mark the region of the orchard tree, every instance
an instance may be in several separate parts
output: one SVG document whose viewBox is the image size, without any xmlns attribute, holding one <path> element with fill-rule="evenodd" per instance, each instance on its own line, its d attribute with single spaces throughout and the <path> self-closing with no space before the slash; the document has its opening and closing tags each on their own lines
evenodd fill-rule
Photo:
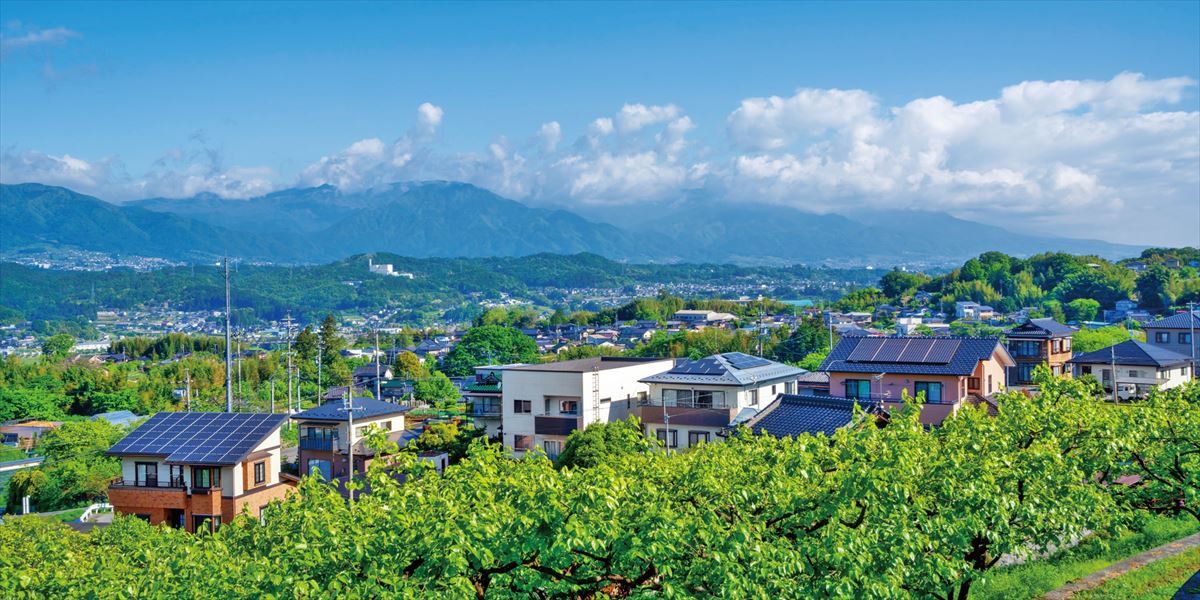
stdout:
<svg viewBox="0 0 1200 600">
<path fill-rule="evenodd" d="M 44 341 L 41 348 L 44 355 L 51 358 L 60 359 L 66 356 L 75 345 L 75 339 L 68 334 L 63 333 L 52 336 Z"/>
<path fill-rule="evenodd" d="M 657 447 L 657 442 L 649 439 L 643 432 L 639 421 L 636 416 L 630 416 L 627 420 L 593 424 L 584 429 L 577 429 L 570 434 L 562 451 L 556 459 L 554 464 L 559 468 L 590 468 L 628 454 L 645 453 Z"/>
<path fill-rule="evenodd" d="M 441 372 L 434 372 L 428 377 L 417 381 L 414 385 L 414 396 L 417 401 L 441 408 L 452 404 L 457 401 L 460 395 L 458 390 L 445 374 Z"/>
</svg>

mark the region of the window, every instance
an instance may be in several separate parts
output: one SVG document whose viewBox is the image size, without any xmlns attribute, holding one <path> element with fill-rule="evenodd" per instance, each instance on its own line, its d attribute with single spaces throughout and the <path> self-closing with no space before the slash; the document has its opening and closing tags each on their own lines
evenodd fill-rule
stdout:
<svg viewBox="0 0 1200 600">
<path fill-rule="evenodd" d="M 254 482 L 257 485 L 264 483 L 266 480 L 266 465 L 265 461 L 260 461 L 253 464 Z"/>
<path fill-rule="evenodd" d="M 791 381 L 785 382 L 785 394 L 795 394 L 795 382 Z"/>
<path fill-rule="evenodd" d="M 194 531 L 198 533 L 204 531 L 215 532 L 221 523 L 221 515 L 193 515 Z"/>
<path fill-rule="evenodd" d="M 656 432 L 657 439 L 661 442 L 668 448 L 677 448 L 677 430 L 673 429 L 658 428 Z"/>
<path fill-rule="evenodd" d="M 528 450 L 532 448 L 534 443 L 534 437 L 531 435 L 514 435 L 514 450 Z"/>
<path fill-rule="evenodd" d="M 1072 347 L 1072 338 L 1068 337 L 1067 338 L 1063 338 L 1062 343 L 1062 351 L 1065 352 L 1071 351 Z"/>
<path fill-rule="evenodd" d="M 1051 341 L 1051 348 L 1053 353 L 1057 353 L 1061 352 L 1061 344 L 1059 339 L 1055 339 Z"/>
<path fill-rule="evenodd" d="M 548 456 L 552 458 L 557 457 L 561 452 L 562 445 L 561 441 L 553 440 L 547 440 L 543 442 L 543 449 Z"/>
<path fill-rule="evenodd" d="M 772 385 L 771 388 L 771 394 L 773 398 L 777 393 L 777 387 L 776 385 Z"/>
<path fill-rule="evenodd" d="M 576 400 L 565 400 L 560 402 L 560 413 L 566 415 L 579 415 L 579 402 Z"/>
<path fill-rule="evenodd" d="M 870 380 L 849 379 L 844 382 L 845 388 L 845 398 L 867 399 L 871 396 Z"/>
<path fill-rule="evenodd" d="M 1032 380 L 1034 368 L 1038 365 L 1030 364 L 1022 364 L 1017 366 L 1017 378 L 1019 382 L 1031 382 Z"/>
<path fill-rule="evenodd" d="M 1038 341 L 1014 340 L 1010 342 L 1010 350 L 1014 356 L 1023 357 L 1037 357 L 1040 351 Z"/>
<path fill-rule="evenodd" d="M 1170 343 L 1170 336 L 1169 332 L 1155 332 L 1155 343 Z"/>
<path fill-rule="evenodd" d="M 611 403 L 611 398 L 604 398 L 600 399 L 600 404 L 607 404 Z"/>
<path fill-rule="evenodd" d="M 169 465 L 169 486 L 174 487 L 184 487 L 184 467 L 181 465 Z"/>
<path fill-rule="evenodd" d="M 759 399 L 758 389 L 752 389 L 749 393 L 749 405 L 758 405 Z"/>
<path fill-rule="evenodd" d="M 977 390 L 980 388 L 980 384 L 981 380 L 977 377 L 969 377 L 967 380 L 967 386 L 969 390 Z"/>
<path fill-rule="evenodd" d="M 1084 365 L 1080 367 L 1080 373 L 1088 375 L 1092 374 L 1092 367 L 1089 365 Z"/>
<path fill-rule="evenodd" d="M 708 443 L 710 440 L 710 433 L 706 431 L 688 431 L 688 446 L 693 447 L 701 443 Z"/>
<path fill-rule="evenodd" d="M 135 462 L 135 471 L 136 485 L 141 486 L 155 487 L 158 485 L 157 478 L 157 463 L 151 462 Z"/>
<path fill-rule="evenodd" d="M 943 384 L 939 382 L 929 382 L 917 381 L 915 384 L 915 392 L 918 396 L 924 394 L 925 402 L 930 403 L 943 403 Z"/>
<path fill-rule="evenodd" d="M 664 389 L 662 393 L 662 401 L 667 406 L 677 406 L 699 408 L 725 408 L 725 391 L 674 389 Z"/>
<path fill-rule="evenodd" d="M 514 400 L 514 413 L 519 414 L 530 414 L 532 411 L 532 400 L 518 400 Z"/>
<path fill-rule="evenodd" d="M 388 432 L 392 431 L 392 423 L 389 419 L 389 421 L 385 421 L 379 424 L 383 431 Z"/>
<path fill-rule="evenodd" d="M 220 468 L 216 467 L 192 467 L 192 488 L 219 488 L 221 485 Z"/>
<path fill-rule="evenodd" d="M 1182 332 L 1178 334 L 1178 343 L 1183 344 L 1190 344 L 1192 340 L 1190 332 Z"/>
<path fill-rule="evenodd" d="M 990 373 L 987 377 L 987 389 L 988 393 L 992 393 L 993 389 L 993 377 Z"/>
<path fill-rule="evenodd" d="M 312 475 L 313 474 L 320 473 L 325 480 L 328 480 L 332 478 L 332 462 L 328 460 L 318 459 L 308 459 L 305 473 Z"/>
<path fill-rule="evenodd" d="M 1136 378 L 1140 375 L 1138 370 L 1129 370 L 1128 372 L 1128 376 L 1132 378 Z"/>
</svg>

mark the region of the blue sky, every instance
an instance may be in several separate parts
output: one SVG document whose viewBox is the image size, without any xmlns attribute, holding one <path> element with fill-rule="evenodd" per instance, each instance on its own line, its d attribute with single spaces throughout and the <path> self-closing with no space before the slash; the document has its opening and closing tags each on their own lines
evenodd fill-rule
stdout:
<svg viewBox="0 0 1200 600">
<path fill-rule="evenodd" d="M 923 207 L 1049 232 L 1143 243 L 1200 243 L 1200 138 L 1196 81 L 1200 79 L 1200 3 L 690 4 L 316 4 L 80 4 L 4 2 L 0 7 L 4 49 L 0 67 L 0 176 L 5 182 L 37 178 L 115 199 L 211 191 L 233 198 L 298 184 L 374 185 L 389 179 L 433 177 L 469 180 L 525 201 L 593 209 L 672 199 L 695 190 L 737 201 L 767 201 L 817 211 Z M 1155 231 L 1145 212 L 1181 211 L 1181 223 Z M 1047 82 L 1032 97 L 1025 86 L 1020 107 L 1001 91 L 1025 82 Z M 1030 132 L 1065 131 L 1033 149 Z M 1099 140 L 1087 136 L 1104 128 L 1127 128 Z"/>
</svg>

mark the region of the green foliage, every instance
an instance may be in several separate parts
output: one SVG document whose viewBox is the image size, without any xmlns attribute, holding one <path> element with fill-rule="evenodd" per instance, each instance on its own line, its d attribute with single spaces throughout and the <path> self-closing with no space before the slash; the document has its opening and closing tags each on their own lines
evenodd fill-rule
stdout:
<svg viewBox="0 0 1200 600">
<path fill-rule="evenodd" d="M 657 443 L 644 436 L 639 420 L 631 415 L 627 420 L 595 424 L 584 429 L 572 431 L 555 462 L 556 468 L 590 468 L 611 462 L 626 455 L 645 453 L 657 448 Z"/>
<path fill-rule="evenodd" d="M 108 457 L 103 454 L 124 435 L 125 431 L 103 420 L 68 422 L 42 436 L 37 445 L 37 451 L 46 458 L 38 468 L 16 472 L 9 484 L 8 506 L 10 510 L 19 505 L 22 496 L 29 495 L 39 511 L 64 509 L 105 497 L 109 482 L 120 474 L 120 460 L 113 457 Z"/>
<path fill-rule="evenodd" d="M 61 358 L 67 355 L 75 345 L 75 339 L 69 335 L 64 333 L 55 335 L 45 340 L 42 345 L 42 353 L 47 356 L 54 358 Z"/>
<path fill-rule="evenodd" d="M 845 295 L 834 304 L 837 310 L 845 312 L 873 312 L 876 307 L 887 302 L 887 298 L 881 290 L 872 287 L 868 287 L 852 291 Z"/>
<path fill-rule="evenodd" d="M 773 347 L 772 352 L 774 358 L 788 362 L 796 362 L 813 353 L 827 353 L 830 349 L 831 334 L 822 319 L 813 317 L 798 320 L 796 327 L 791 333 L 789 337 Z"/>
<path fill-rule="evenodd" d="M 950 324 L 950 331 L 952 335 L 960 336 L 979 337 L 998 337 L 1003 333 L 1003 329 L 998 327 L 988 325 L 984 323 L 974 322 L 955 321 Z"/>
<path fill-rule="evenodd" d="M 433 373 L 428 377 L 415 382 L 413 394 L 416 400 L 425 403 L 441 408 L 458 401 L 459 395 L 458 390 L 445 374 L 439 371 Z"/>
<path fill-rule="evenodd" d="M 1120 486 L 1117 493 L 1122 500 L 1134 506 L 1168 514 L 1187 513 L 1200 522 L 1200 412 L 1200 381 L 1192 381 L 1184 386 L 1164 392 L 1154 390 L 1145 401 L 1115 412 L 1120 418 L 1121 435 L 1116 438 L 1125 443 L 1123 450 L 1132 455 L 1132 461 L 1123 466 L 1125 472 L 1141 477 L 1141 484 L 1136 486 Z"/>
<path fill-rule="evenodd" d="M 469 329 L 458 344 L 446 355 L 442 369 L 451 376 L 467 376 L 473 374 L 474 367 L 488 364 L 527 363 L 538 362 L 538 350 L 534 340 L 517 329 L 495 325 L 486 325 Z"/>
<path fill-rule="evenodd" d="M 422 451 L 443 451 L 448 453 L 451 464 L 456 464 L 467 456 L 468 451 L 475 440 L 484 438 L 485 431 L 468 424 L 460 428 L 458 423 L 451 422 L 449 423 L 437 423 L 432 425 L 418 437 L 414 444 L 415 449 Z"/>
<path fill-rule="evenodd" d="M 881 277 L 879 287 L 884 295 L 888 298 L 899 302 L 915 293 L 920 287 L 927 284 L 931 281 L 931 277 L 922 273 L 913 273 L 894 269 Z"/>
<path fill-rule="evenodd" d="M 1183 283 L 1175 272 L 1166 268 L 1161 264 L 1155 264 L 1144 271 L 1136 278 L 1136 285 L 1141 307 L 1150 310 L 1162 310 L 1173 305 L 1176 299 L 1183 291 Z"/>
<path fill-rule="evenodd" d="M 421 361 L 415 353 L 408 351 L 397 353 L 393 368 L 393 376 L 402 380 L 415 380 L 430 376 Z"/>
<path fill-rule="evenodd" d="M 1091 329 L 1083 328 L 1072 335 L 1072 349 L 1078 353 L 1086 353 L 1102 349 L 1127 340 L 1131 338 L 1129 331 L 1122 326 L 1110 326 Z"/>
<path fill-rule="evenodd" d="M 111 353 L 123 353 L 134 358 L 146 357 L 152 360 L 162 360 L 171 358 L 180 353 L 206 352 L 214 354 L 223 355 L 225 346 L 223 338 L 215 336 L 191 335 L 176 333 L 170 333 L 162 336 L 153 338 L 143 337 L 130 337 L 122 338 L 113 342 L 110 347 Z"/>
<path fill-rule="evenodd" d="M 0 387 L 0 421 L 32 418 L 36 419 L 55 420 L 65 418 L 66 410 L 66 398 L 60 394 L 43 389 L 36 389 Z"/>
<path fill-rule="evenodd" d="M 1088 298 L 1078 298 L 1069 302 L 1065 308 L 1066 315 L 1068 319 L 1080 322 L 1089 321 L 1095 321 L 1099 315 L 1101 306 L 1098 301 Z"/>
</svg>

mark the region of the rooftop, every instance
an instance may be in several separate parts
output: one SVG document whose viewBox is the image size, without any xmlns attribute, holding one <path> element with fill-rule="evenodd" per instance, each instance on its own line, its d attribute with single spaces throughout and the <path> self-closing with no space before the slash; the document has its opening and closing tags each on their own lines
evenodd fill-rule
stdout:
<svg viewBox="0 0 1200 600">
<path fill-rule="evenodd" d="M 988 359 L 996 352 L 1009 356 L 997 338 L 900 336 L 884 338 L 878 337 L 843 337 L 818 369 L 827 372 L 883 373 L 937 375 L 969 375 L 974 372 L 979 362 Z"/>
<path fill-rule="evenodd" d="M 250 413 L 162 412 L 156 414 L 110 448 L 107 454 L 115 456 L 162 456 L 168 463 L 234 466 L 281 426 L 287 418 L 285 414 Z"/>
<path fill-rule="evenodd" d="M 1076 332 L 1075 328 L 1062 324 L 1051 318 L 1030 319 L 1007 332 L 1007 337 L 1022 338 L 1040 338 L 1045 339 L 1070 336 Z"/>
<path fill-rule="evenodd" d="M 671 360 L 663 358 L 621 357 L 613 356 L 601 356 L 549 363 L 509 366 L 504 370 L 515 371 L 574 372 L 579 373 L 615 369 L 634 365 Z"/>
<path fill-rule="evenodd" d="M 1190 320 L 1188 312 L 1182 312 L 1171 316 L 1144 324 L 1143 328 L 1190 329 L 1194 327 L 1200 330 L 1200 312 L 1195 312 L 1191 313 Z"/>
<path fill-rule="evenodd" d="M 886 411 L 876 404 L 863 404 L 855 400 L 821 395 L 797 395 L 783 394 L 746 423 L 755 434 L 768 434 L 776 437 L 797 436 L 804 433 L 832 435 L 835 431 L 852 423 L 854 418 L 854 406 L 859 405 L 869 413 L 886 415 Z"/>
<path fill-rule="evenodd" d="M 355 397 L 352 401 L 354 419 L 368 419 L 395 414 L 401 414 L 411 409 L 409 407 L 365 397 Z M 292 420 L 348 421 L 349 413 L 344 408 L 345 404 L 343 400 L 331 400 L 317 407 L 292 415 Z"/>
<path fill-rule="evenodd" d="M 802 369 L 781 363 L 739 352 L 731 352 L 711 356 L 695 360 L 681 360 L 671 369 L 665 372 L 641 379 L 643 383 L 726 385 L 733 386 L 743 386 L 787 379 L 794 379 L 807 372 Z"/>
<path fill-rule="evenodd" d="M 1136 340 L 1128 340 L 1100 350 L 1074 356 L 1067 362 L 1074 363 L 1101 364 L 1109 364 L 1114 362 L 1119 365 L 1151 366 L 1166 368 L 1187 364 L 1191 361 L 1191 357 L 1163 348 Z"/>
</svg>

